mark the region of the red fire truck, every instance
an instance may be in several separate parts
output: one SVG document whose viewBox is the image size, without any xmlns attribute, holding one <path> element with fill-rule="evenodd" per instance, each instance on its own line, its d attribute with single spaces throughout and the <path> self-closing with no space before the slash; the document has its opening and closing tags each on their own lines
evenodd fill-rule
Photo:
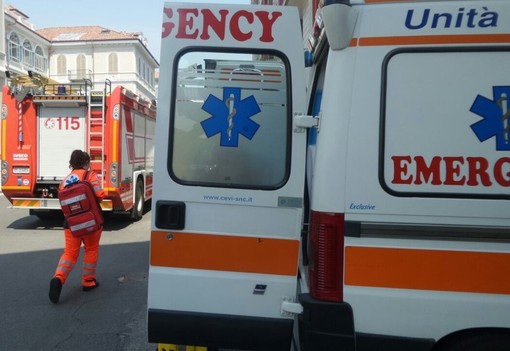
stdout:
<svg viewBox="0 0 510 351">
<path fill-rule="evenodd" d="M 155 103 L 140 97 L 121 86 L 113 88 L 110 81 L 106 81 L 102 91 L 92 90 L 92 82 L 86 81 L 78 84 L 48 84 L 41 88 L 25 87 L 17 85 L 3 87 L 2 122 L 2 139 L 1 184 L 3 192 L 14 208 L 29 209 L 31 214 L 43 217 L 55 214 L 60 208 L 57 196 L 58 185 L 69 171 L 67 162 L 73 149 L 87 150 L 91 157 L 91 168 L 99 175 L 107 195 L 102 204 L 102 210 L 129 214 L 134 221 L 142 218 L 145 202 L 152 197 L 152 185 L 155 120 Z"/>
</svg>

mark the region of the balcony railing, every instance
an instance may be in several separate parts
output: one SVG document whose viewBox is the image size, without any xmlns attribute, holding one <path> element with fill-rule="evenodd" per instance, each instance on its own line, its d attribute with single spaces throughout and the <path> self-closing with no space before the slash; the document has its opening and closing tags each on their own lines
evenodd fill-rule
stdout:
<svg viewBox="0 0 510 351">
<path fill-rule="evenodd" d="M 85 79 L 92 80 L 93 76 L 91 70 L 87 69 L 81 69 L 77 70 L 68 70 L 68 80 L 71 81 L 80 81 Z"/>
</svg>

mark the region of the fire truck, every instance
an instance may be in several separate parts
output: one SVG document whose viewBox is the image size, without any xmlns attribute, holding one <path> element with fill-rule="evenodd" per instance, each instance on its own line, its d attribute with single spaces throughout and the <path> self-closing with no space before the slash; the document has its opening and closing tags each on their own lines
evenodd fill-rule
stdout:
<svg viewBox="0 0 510 351">
<path fill-rule="evenodd" d="M 40 88 L 17 85 L 3 87 L 2 121 L 2 137 L 1 186 L 4 195 L 16 209 L 29 209 L 30 213 L 41 218 L 56 215 L 60 210 L 57 194 L 59 184 L 69 171 L 68 161 L 73 149 L 87 150 L 91 157 L 91 169 L 97 173 L 107 194 L 101 205 L 103 211 L 127 215 L 134 220 L 142 219 L 145 204 L 152 196 L 152 182 L 156 107 L 154 102 L 140 97 L 121 86 L 113 88 L 111 82 L 107 79 L 102 90 L 92 90 L 92 83 L 86 80 L 80 83 L 62 84 L 47 84 Z"/>
<path fill-rule="evenodd" d="M 507 350 L 510 343 L 510 99 L 510 2 L 505 0 L 415 1 L 355 0 L 309 1 L 301 21 L 297 7 L 259 6 L 167 2 L 164 6 L 157 123 L 148 294 L 148 336 L 150 342 L 218 348 L 269 351 L 371 351 L 375 350 L 464 351 Z"/>
</svg>

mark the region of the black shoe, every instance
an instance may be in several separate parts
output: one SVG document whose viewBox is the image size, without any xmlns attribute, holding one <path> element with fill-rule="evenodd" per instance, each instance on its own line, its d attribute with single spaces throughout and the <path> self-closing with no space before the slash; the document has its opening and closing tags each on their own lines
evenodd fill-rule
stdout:
<svg viewBox="0 0 510 351">
<path fill-rule="evenodd" d="M 83 291 L 90 291 L 100 286 L 99 282 L 94 279 L 93 278 L 93 282 L 95 282 L 95 285 L 91 286 L 84 286 L 82 287 Z"/>
<path fill-rule="evenodd" d="M 58 303 L 62 288 L 62 283 L 60 279 L 55 277 L 51 279 L 50 283 L 49 298 L 52 303 Z"/>
</svg>

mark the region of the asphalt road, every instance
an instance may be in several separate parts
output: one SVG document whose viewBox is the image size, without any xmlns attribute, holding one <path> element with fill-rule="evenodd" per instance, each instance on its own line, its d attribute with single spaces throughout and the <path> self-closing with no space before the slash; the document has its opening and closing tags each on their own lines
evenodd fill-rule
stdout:
<svg viewBox="0 0 510 351">
<path fill-rule="evenodd" d="M 57 305 L 50 303 L 48 296 L 49 284 L 63 249 L 64 241 L 61 220 L 41 220 L 34 216 L 29 216 L 28 211 L 8 208 L 9 202 L 0 194 L 0 351 L 15 351 L 19 350 L 56 351 L 82 351 L 99 350 L 134 351 L 157 350 L 157 345 L 147 343 L 146 318 L 147 284 L 150 226 L 150 212 L 140 221 L 135 223 L 120 219 L 107 219 L 102 237 L 97 273 L 100 287 L 90 292 L 82 292 L 80 279 L 82 252 L 76 267 L 63 288 L 60 301 Z"/>
</svg>

